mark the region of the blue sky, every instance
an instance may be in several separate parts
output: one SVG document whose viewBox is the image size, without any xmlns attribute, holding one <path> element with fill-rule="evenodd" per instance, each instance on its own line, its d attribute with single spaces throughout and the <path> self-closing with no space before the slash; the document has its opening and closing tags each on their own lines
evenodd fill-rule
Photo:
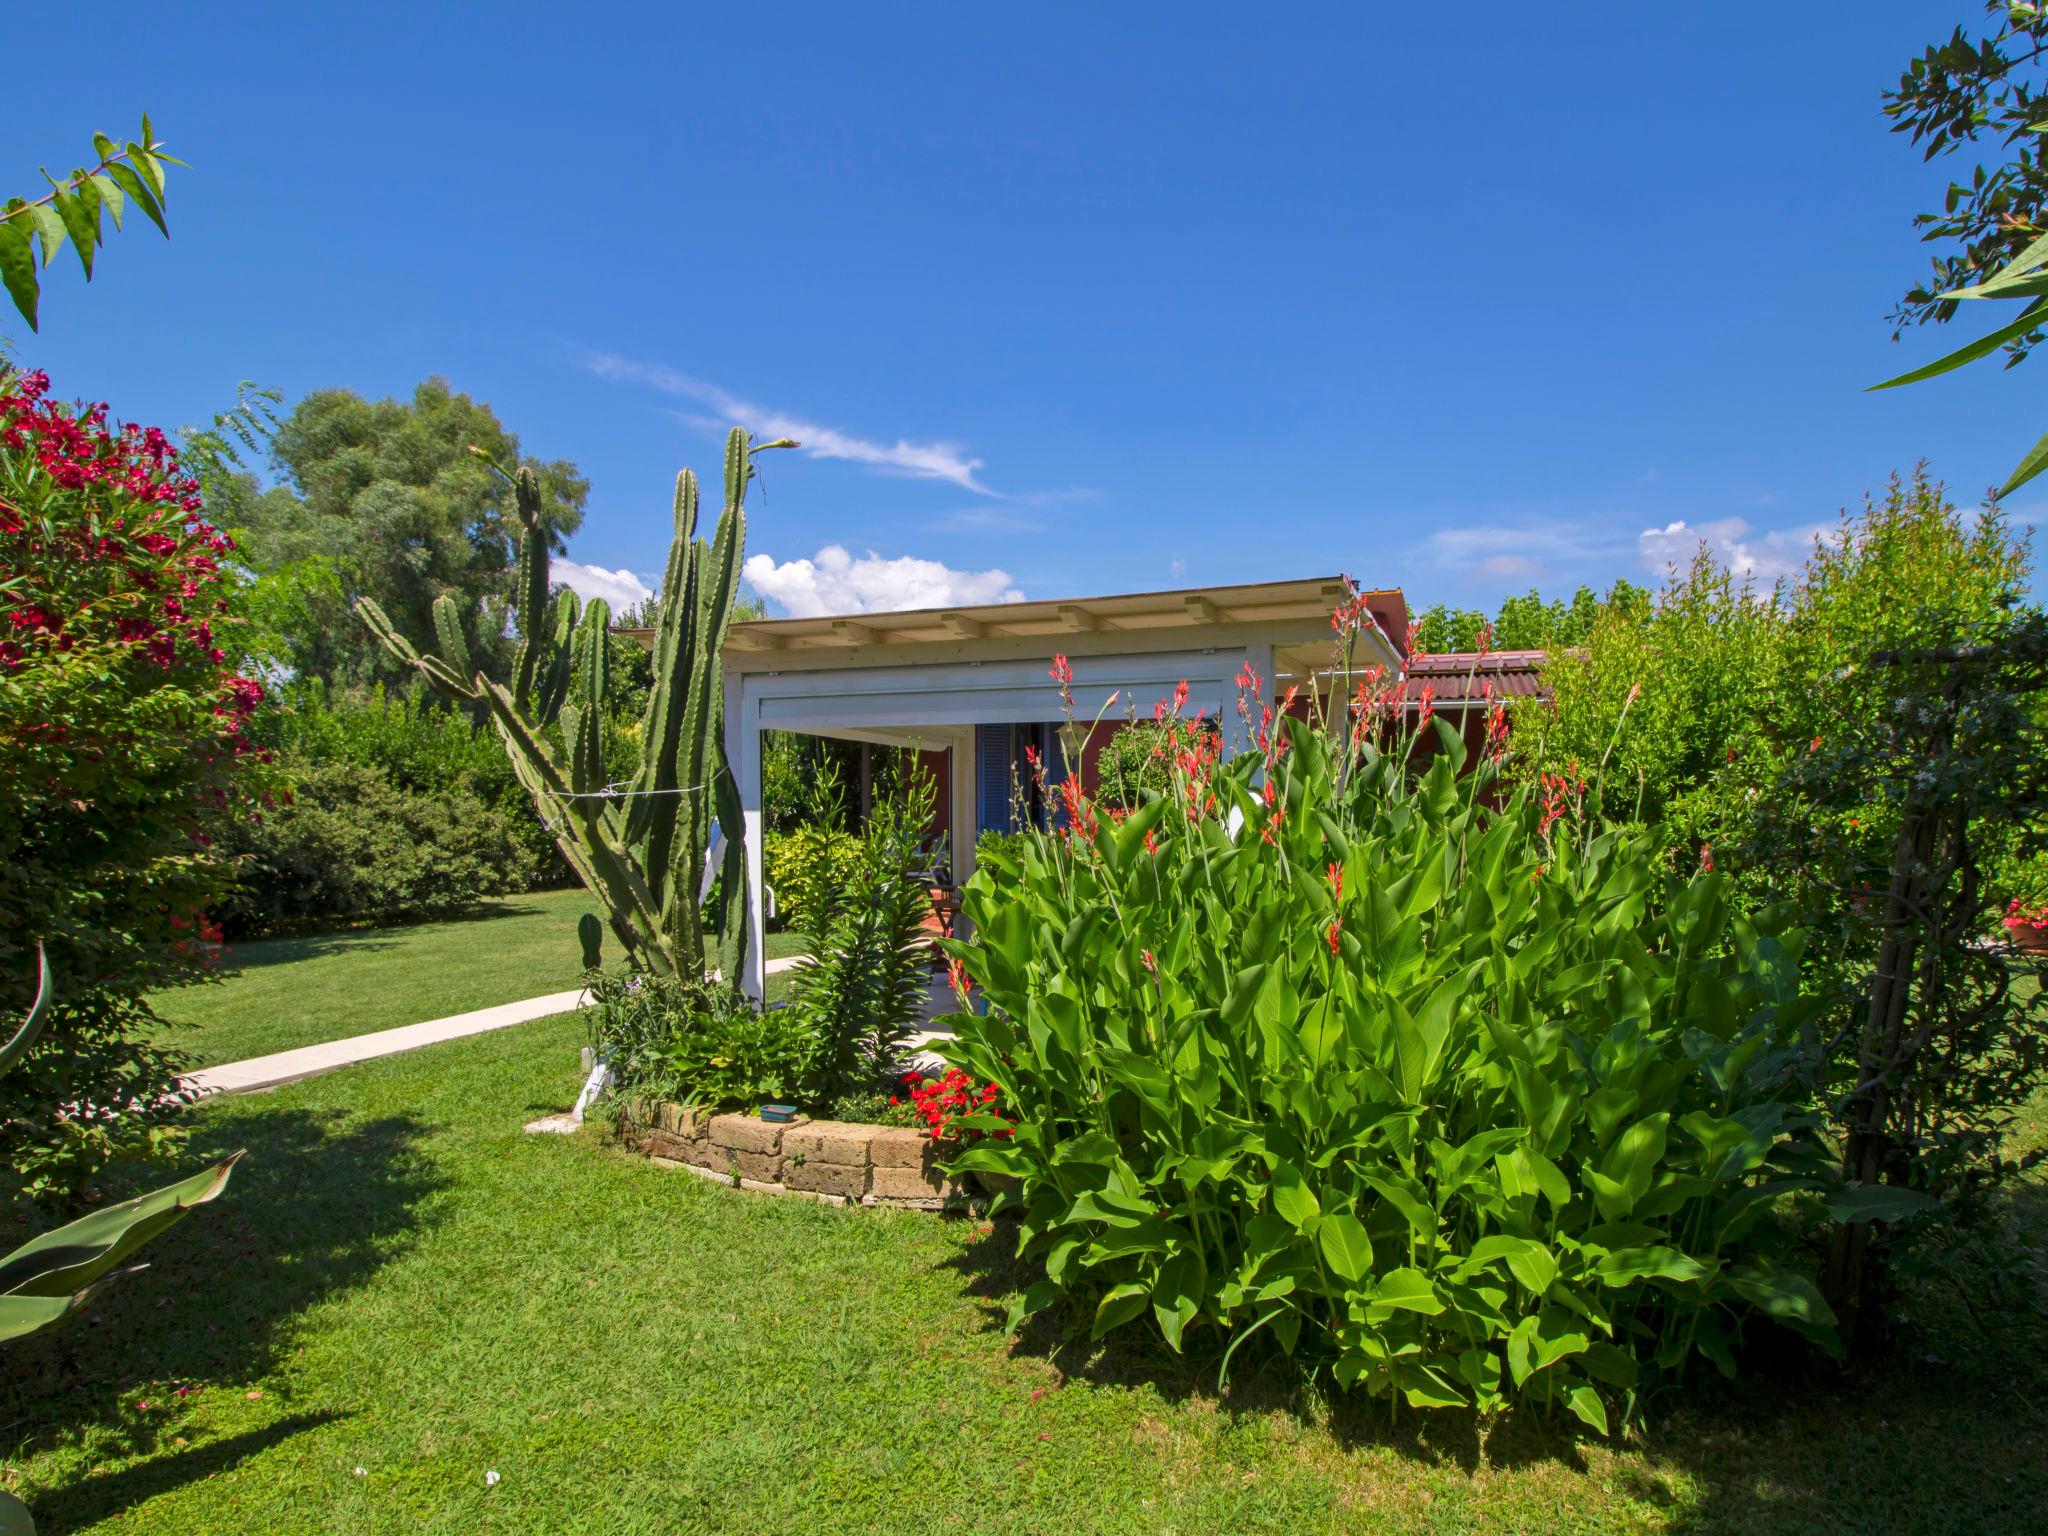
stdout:
<svg viewBox="0 0 2048 1536">
<path fill-rule="evenodd" d="M 1886 131 L 1877 96 L 1913 52 L 1981 7 L 1899 2 L 1850 7 L 1602 5 L 1551 7 L 536 7 L 36 7 L 7 21 L 11 70 L 10 192 L 79 161 L 93 129 L 127 133 L 142 106 L 192 168 L 172 183 L 172 241 L 135 228 L 114 239 L 90 292 L 72 268 L 50 271 L 40 337 L 0 324 L 63 393 L 107 398 L 121 416 L 180 426 L 227 404 L 237 381 L 401 395 L 430 372 L 491 403 L 532 452 L 575 459 L 594 486 L 574 559 L 603 571 L 658 572 L 675 469 L 716 467 L 716 423 L 734 414 L 829 450 L 772 459 L 749 532 L 762 584 L 792 607 L 1059 596 L 1346 571 L 1427 604 L 1643 577 L 1702 533 L 1770 575 L 1843 506 L 1921 457 L 1972 502 L 2042 430 L 2034 373 L 1981 368 L 1878 396 L 1860 390 L 1962 338 L 1921 333 L 1894 347 L 1884 314 L 1926 261 L 1909 223 L 1951 174 Z"/>
</svg>

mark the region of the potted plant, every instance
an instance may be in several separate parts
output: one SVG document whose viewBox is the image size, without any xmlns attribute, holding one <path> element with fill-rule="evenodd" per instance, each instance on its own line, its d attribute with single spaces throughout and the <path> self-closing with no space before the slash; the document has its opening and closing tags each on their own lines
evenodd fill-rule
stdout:
<svg viewBox="0 0 2048 1536">
<path fill-rule="evenodd" d="M 2034 955 L 2048 955 L 2048 901 L 2030 902 L 2016 896 L 2009 904 L 2002 921 L 2010 941 L 2023 953 Z"/>
</svg>

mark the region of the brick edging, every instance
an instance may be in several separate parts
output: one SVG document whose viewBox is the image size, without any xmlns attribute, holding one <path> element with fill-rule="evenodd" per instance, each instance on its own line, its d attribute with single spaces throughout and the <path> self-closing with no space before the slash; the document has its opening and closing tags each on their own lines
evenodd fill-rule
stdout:
<svg viewBox="0 0 2048 1536">
<path fill-rule="evenodd" d="M 627 1143 L 657 1162 L 678 1165 L 720 1183 L 764 1193 L 797 1195 L 830 1203 L 934 1211 L 968 1209 L 979 1193 L 965 1180 L 948 1178 L 936 1165 L 958 1149 L 914 1128 L 876 1126 L 798 1116 L 784 1124 L 735 1113 L 712 1114 L 675 1103 L 629 1105 L 620 1126 Z"/>
</svg>

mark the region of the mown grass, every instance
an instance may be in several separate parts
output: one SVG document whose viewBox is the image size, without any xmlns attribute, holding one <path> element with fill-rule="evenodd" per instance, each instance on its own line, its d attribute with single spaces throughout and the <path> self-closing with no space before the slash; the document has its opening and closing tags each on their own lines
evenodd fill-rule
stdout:
<svg viewBox="0 0 2048 1536">
<path fill-rule="evenodd" d="M 582 967 L 576 923 L 595 904 L 577 889 L 517 896 L 483 903 L 472 917 L 414 926 L 342 931 L 232 945 L 217 979 L 157 994 L 151 1000 L 165 1024 L 158 1041 L 188 1054 L 195 1065 L 214 1065 L 563 991 L 577 985 Z M 766 949 L 771 959 L 799 951 L 794 932 L 770 933 Z M 778 998 L 787 987 L 787 977 L 770 977 L 769 997 Z"/>
<path fill-rule="evenodd" d="M 1862 1379 L 1761 1365 L 1739 1390 L 1706 1383 L 1657 1403 L 1647 1435 L 1616 1447 L 1510 1422 L 1481 1443 L 1470 1420 L 1330 1402 L 1278 1375 L 1240 1367 L 1226 1396 L 1215 1394 L 1213 1361 L 1191 1367 L 1152 1348 L 1066 1346 L 1051 1332 L 1006 1338 L 1000 1316 L 1020 1276 L 1006 1255 L 1009 1226 L 812 1205 L 719 1189 L 612 1151 L 596 1135 L 524 1137 L 520 1124 L 575 1092 L 581 1025 L 562 1017 L 396 1057 L 195 1112 L 198 1151 L 250 1148 L 228 1196 L 158 1242 L 150 1270 L 126 1279 L 62 1333 L 29 1341 L 7 1358 L 9 1485 L 33 1500 L 45 1531 L 340 1533 L 937 1532 L 2027 1532 L 2048 1528 L 2041 1283 L 2028 1331 L 1956 1345 L 1915 1336 L 1883 1371 Z M 2038 1185 L 2007 1201 L 2017 1270 L 2039 1282 L 2048 1216 Z"/>
</svg>

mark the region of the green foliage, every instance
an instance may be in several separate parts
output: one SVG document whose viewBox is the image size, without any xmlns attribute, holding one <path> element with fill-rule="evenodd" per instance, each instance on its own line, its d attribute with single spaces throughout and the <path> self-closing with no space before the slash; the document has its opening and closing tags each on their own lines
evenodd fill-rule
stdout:
<svg viewBox="0 0 2048 1536">
<path fill-rule="evenodd" d="M 415 646 L 437 638 L 433 605 L 450 597 L 464 647 L 483 671 L 503 679 L 512 663 L 506 639 L 508 604 L 523 528 L 512 485 L 491 464 L 521 465 L 533 474 L 543 537 L 556 550 L 581 524 L 588 485 L 571 462 L 522 457 L 520 443 L 490 409 L 436 377 L 419 384 L 410 401 L 369 401 L 345 389 L 315 391 L 296 403 L 269 445 L 287 483 L 237 499 L 231 528 L 258 583 L 284 581 L 291 596 L 268 601 L 280 613 L 304 610 L 286 637 L 283 659 L 301 676 L 351 682 L 406 680 L 410 672 L 350 619 L 347 608 L 359 598 L 374 601 Z"/>
<path fill-rule="evenodd" d="M 604 732 L 611 715 L 609 610 L 596 600 L 578 616 L 573 599 L 548 607 L 550 536 L 540 478 L 525 466 L 509 477 L 522 530 L 511 615 L 520 642 L 509 685 L 471 668 L 454 601 L 443 596 L 432 607 L 442 654 L 420 654 L 373 599 L 360 599 L 356 609 L 376 641 L 445 695 L 487 710 L 520 781 L 639 972 L 692 984 L 701 979 L 704 930 L 698 896 L 713 815 L 728 832 L 719 883 L 718 966 L 728 985 L 737 987 L 747 942 L 742 824 L 736 783 L 724 753 L 721 650 L 735 604 L 744 545 L 744 501 L 757 453 L 792 443 L 761 444 L 736 427 L 728 437 L 724 470 L 725 504 L 710 544 L 696 538 L 699 486 L 689 469 L 677 477 L 673 537 L 661 591 L 646 714 L 637 737 L 638 770 L 623 787 L 612 780 Z M 547 733 L 559 710 L 560 740 Z"/>
<path fill-rule="evenodd" d="M 1581 585 L 1568 603 L 1560 599 L 1544 600 L 1536 590 L 1505 599 L 1493 621 L 1477 610 L 1455 610 L 1437 603 L 1415 618 L 1411 634 L 1412 648 L 1419 652 L 1436 654 L 1477 650 L 1483 645 L 1492 650 L 1555 650 L 1583 645 L 1604 613 L 1640 618 L 1650 608 L 1650 594 L 1621 578 L 1601 597 L 1590 587 Z"/>
<path fill-rule="evenodd" d="M 1984 8 L 1996 23 L 1985 35 L 1971 39 L 1959 24 L 1948 39 L 1931 45 L 1912 61 L 1883 101 L 1894 132 L 1908 134 L 1928 162 L 1961 149 L 1992 149 L 2006 158 L 1989 169 L 1980 162 L 1964 181 L 1950 183 L 1941 210 L 1918 213 L 1912 220 L 1926 242 L 1951 246 L 1933 258 L 1931 278 L 1908 289 L 1894 312 L 1895 340 L 1908 325 L 1951 320 L 1963 304 L 1954 294 L 2008 266 L 2040 233 L 2043 205 L 2048 202 L 2048 162 L 2044 162 L 2040 143 L 2042 48 L 2048 41 L 2048 11 L 1988 0 Z M 2023 357 L 2040 336 L 2037 325 L 2003 343 L 2013 361 Z"/>
<path fill-rule="evenodd" d="M 799 1015 L 820 1042 L 820 1096 L 827 1097 L 874 1088 L 891 1072 L 902 1038 L 921 1016 L 931 972 L 926 920 L 932 910 L 927 871 L 934 858 L 928 841 L 937 789 L 929 775 L 913 774 L 898 793 L 874 806 L 858 860 L 834 900 L 817 902 L 804 925 L 808 959 L 793 973 L 790 1011 Z"/>
<path fill-rule="evenodd" d="M 222 1191 L 241 1153 L 236 1153 L 202 1174 L 144 1196 L 102 1209 L 28 1241 L 0 1258 L 0 1343 L 9 1343 L 58 1324 L 87 1303 L 96 1290 L 125 1271 L 115 1267 L 197 1205 L 211 1201 Z M 0 1078 L 5 1078 L 19 1066 L 50 1024 L 54 997 L 48 962 L 38 945 L 36 995 L 23 1022 L 0 1050 Z M 0 1490 L 0 1530 L 34 1533 L 34 1523 L 20 1499 Z"/>
<path fill-rule="evenodd" d="M 1006 832 L 986 829 L 977 836 L 975 844 L 977 862 L 986 861 L 993 856 L 1014 863 L 1022 861 L 1030 834 L 1023 831 Z"/>
<path fill-rule="evenodd" d="M 105 241 L 103 214 L 119 229 L 130 202 L 168 237 L 163 209 L 167 166 L 185 163 L 165 153 L 144 113 L 138 140 L 119 146 L 103 133 L 92 135 L 97 163 L 90 169 L 80 168 L 62 180 L 41 172 L 52 190 L 33 201 L 15 195 L 0 206 L 0 278 L 17 310 L 34 330 L 39 330 L 40 268 L 46 268 L 68 241 L 77 256 L 87 282 L 92 278 L 96 253 Z"/>
<path fill-rule="evenodd" d="M 458 780 L 425 792 L 403 788 L 373 766 L 343 760 L 305 763 L 295 768 L 292 796 L 256 822 L 235 828 L 234 846 L 244 857 L 241 888 L 217 913 L 229 936 L 239 937 L 353 923 L 383 924 L 426 921 L 470 912 L 483 899 L 525 887 L 526 858 L 509 818 L 484 802 Z"/>
<path fill-rule="evenodd" d="M 1597 765 L 1608 752 L 1609 806 L 1626 812 L 1639 794 L 1642 820 L 1663 823 L 1678 857 L 1694 858 L 1704 842 L 1738 866 L 1756 814 L 1783 772 L 1818 739 L 1824 746 L 1891 707 L 1887 680 L 1865 664 L 1878 651 L 1948 644 L 2003 616 L 2026 590 L 2028 551 L 1996 508 L 1963 520 L 1936 484 L 1918 472 L 1842 518 L 1797 577 L 1763 593 L 1715 563 L 1705 549 L 1664 587 L 1653 610 L 1637 619 L 1609 608 L 1579 654 L 1553 657 L 1543 673 L 1554 700 L 1519 703 L 1514 716 L 1517 763 L 1525 775 Z M 1880 813 L 1859 825 L 1860 846 L 1882 865 L 1897 823 Z"/>
<path fill-rule="evenodd" d="M 1995 926 L 2002 870 L 2023 871 L 2039 856 L 2045 834 L 2034 773 L 2044 705 L 2036 684 L 2024 684 L 2039 612 L 2022 607 L 2029 553 L 1994 507 L 1967 521 L 1919 474 L 1845 518 L 1797 577 L 1760 596 L 1702 556 L 1667 588 L 1645 621 L 1603 620 L 1583 653 L 1554 659 L 1545 673 L 1555 701 L 1520 705 L 1514 735 L 1528 777 L 1607 760 L 1616 803 L 1633 800 L 1662 825 L 1675 864 L 1711 859 L 1734 878 L 1748 905 L 1790 907 L 1813 939 L 1804 988 L 1821 1014 L 1811 1075 L 1841 1134 L 1854 1141 L 1877 1100 L 1885 1102 L 1881 1153 L 1850 1157 L 1848 1175 L 1965 1203 L 1974 1188 L 2019 1170 L 1999 1152 L 2006 1126 L 2037 1080 L 2048 1043 L 2039 1006 L 2019 1000 L 2005 956 L 1979 942 Z M 1908 977 L 1898 1016 L 1871 1035 L 1874 999 L 1893 977 Z M 1975 661 L 1955 676 L 1938 657 L 2001 657 L 2003 672 Z M 1851 1266 L 1839 1257 L 1830 1288 L 1844 1296 Z"/>
<path fill-rule="evenodd" d="M 728 987 L 623 972 L 593 973 L 590 978 L 592 1042 L 611 1064 L 621 1101 L 671 1101 L 715 1109 L 752 1109 L 765 1102 L 787 1102 L 805 1091 L 815 1070 L 817 1041 L 804 1020 L 789 1008 L 759 1011 Z"/>
<path fill-rule="evenodd" d="M 764 879 L 775 894 L 779 917 L 785 924 L 812 929 L 822 920 L 828 921 L 841 895 L 854 885 L 864 858 L 863 840 L 851 834 L 801 823 L 791 831 L 770 833 L 764 836 Z"/>
<path fill-rule="evenodd" d="M 353 764 L 372 771 L 402 795 L 428 797 L 451 796 L 466 805 L 481 800 L 488 816 L 511 836 L 519 851 L 495 886 L 512 891 L 552 888 L 574 883 L 574 877 L 517 778 L 495 734 L 434 700 L 421 686 L 397 695 L 379 686 L 368 689 L 331 689 L 316 680 L 288 687 L 277 694 L 252 733 L 274 752 L 286 778 L 339 764 Z M 637 747 L 622 726 L 609 721 L 604 747 L 612 773 L 623 776 L 637 766 Z M 248 846 L 262 845 L 260 828 Z"/>
<path fill-rule="evenodd" d="M 1287 720 L 1282 749 L 1176 769 L 1176 786 L 1124 821 L 1032 838 L 1020 863 L 992 858 L 966 892 L 974 940 L 947 943 L 987 1003 L 942 1054 L 1000 1089 L 1016 1130 L 967 1150 L 953 1166 L 1016 1176 L 1028 1247 L 1046 1266 L 1011 1319 L 1060 1301 L 1096 1338 L 1123 1326 L 1154 1328 L 1177 1351 L 1199 1335 L 1224 1358 L 1255 1336 L 1332 1369 L 1337 1380 L 1423 1408 L 1552 1404 L 1605 1431 L 1611 1402 L 1632 1413 L 1643 1387 L 1701 1355 L 1732 1372 L 1741 1330 L 1760 1313 L 1829 1344 L 1831 1314 L 1806 1275 L 1773 1263 L 1764 1218 L 1777 1192 L 1820 1165 L 1796 1094 L 1799 934 L 1735 909 L 1724 875 L 1667 872 L 1655 837 L 1604 826 L 1581 806 L 1554 819 L 1523 790 L 1490 810 L 1491 762 L 1461 781 L 1462 745 L 1447 725 L 1428 771 L 1411 778 L 1406 741 Z M 1005 1121 L 970 1115 L 965 1128 L 1001 1132 Z"/>
<path fill-rule="evenodd" d="M 214 611 L 225 590 L 226 541 L 203 520 L 197 488 L 159 431 L 111 425 L 102 406 L 79 410 L 50 398 L 45 377 L 0 371 L 0 607 L 0 850 L 0 1010 L 20 1011 L 31 944 L 44 941 L 56 974 L 70 978 L 43 1043 L 0 1087 L 0 1135 L 12 1188 L 55 1203 L 78 1199 L 108 1161 L 166 1154 L 179 1140 L 174 1060 L 142 1039 L 153 1023 L 143 991 L 205 969 L 204 916 L 235 878 L 222 841 L 234 817 L 247 814 L 269 778 L 244 731 L 264 692 L 227 665 L 236 621 Z"/>
<path fill-rule="evenodd" d="M 2005 847 L 2038 861 L 2048 846 L 2048 617 L 2036 609 L 1985 623 L 1933 645 L 1874 652 L 1861 662 L 1874 708 L 1844 719 L 1840 733 L 1796 760 L 1761 805 L 1753 855 L 1778 891 L 1843 937 L 1854 967 L 1845 977 L 1842 1032 L 1851 1042 L 1827 1067 L 1830 1102 L 1844 1141 L 1843 1172 L 1858 1198 L 1882 1203 L 1887 1221 L 1901 1221 L 1938 1200 L 1965 1211 L 1978 1189 L 2031 1168 L 2041 1153 L 2009 1158 L 2006 1144 L 2018 1114 L 2048 1072 L 2048 1001 L 2005 947 L 1983 943 L 2005 908 L 1982 868 L 1985 850 L 2006 834 Z M 1837 1239 L 1829 1290 L 1861 1324 L 1874 1234 L 1859 1228 Z M 1868 821 L 1891 827 L 1890 848 L 1872 850 L 1859 830 Z"/>
<path fill-rule="evenodd" d="M 900 1094 L 866 1091 L 842 1095 L 826 1104 L 823 1117 L 850 1123 L 909 1128 L 920 1124 L 913 1105 Z"/>
<path fill-rule="evenodd" d="M 1952 243 L 1952 248 L 1935 258 L 1932 280 L 1909 289 L 1895 312 L 1895 340 L 1908 324 L 1949 321 L 1971 300 L 2018 300 L 2018 314 L 1943 358 L 1872 387 L 1887 388 L 1937 376 L 2003 349 L 2009 366 L 2022 360 L 2041 337 L 2048 292 L 2048 225 L 2042 221 L 2048 174 L 2041 150 L 2042 58 L 2048 47 L 2048 12 L 2037 5 L 1992 2 L 1985 8 L 1997 21 L 1989 35 L 1973 41 L 1958 24 L 1948 41 L 1928 47 L 1884 98 L 1894 131 L 1909 133 L 1929 160 L 1965 146 L 1990 145 L 2007 158 L 1991 170 L 1978 163 L 1967 185 L 1951 182 L 1942 210 L 1916 216 L 1924 241 Z M 2044 435 L 2013 469 L 1998 494 L 2008 494 L 2048 468 L 2048 435 Z"/>
<path fill-rule="evenodd" d="M 1165 725 L 1146 719 L 1127 723 L 1110 734 L 1097 758 L 1098 800 L 1104 807 L 1117 810 L 1134 809 L 1150 794 L 1162 792 L 1171 782 L 1172 769 L 1167 757 L 1172 745 Z"/>
</svg>

